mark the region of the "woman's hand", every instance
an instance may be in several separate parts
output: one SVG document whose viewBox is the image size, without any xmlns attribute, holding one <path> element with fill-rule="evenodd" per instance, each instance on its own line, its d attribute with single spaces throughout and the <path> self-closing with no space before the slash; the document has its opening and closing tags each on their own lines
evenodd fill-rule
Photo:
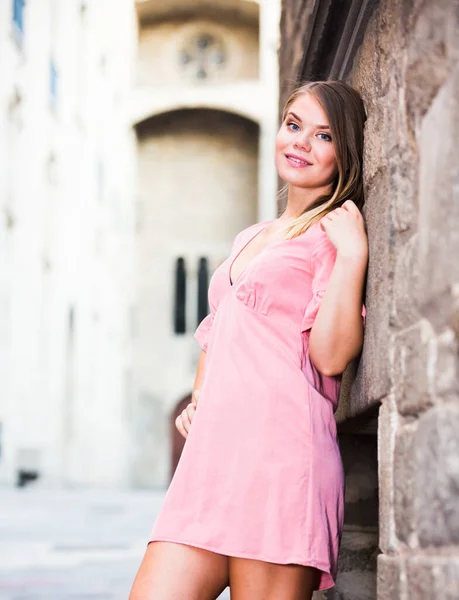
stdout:
<svg viewBox="0 0 459 600">
<path fill-rule="evenodd" d="M 363 219 L 362 214 L 353 201 L 347 200 L 342 206 L 335 209 L 323 217 L 320 221 L 320 226 L 327 234 L 330 240 L 337 250 L 338 254 L 344 257 L 361 260 L 366 262 L 368 259 L 368 242 Z"/>
<path fill-rule="evenodd" d="M 191 426 L 192 420 L 196 409 L 197 403 L 199 398 L 200 390 L 197 389 L 192 391 L 192 400 L 181 413 L 177 416 L 175 423 L 176 427 L 182 436 L 186 439 Z"/>
</svg>

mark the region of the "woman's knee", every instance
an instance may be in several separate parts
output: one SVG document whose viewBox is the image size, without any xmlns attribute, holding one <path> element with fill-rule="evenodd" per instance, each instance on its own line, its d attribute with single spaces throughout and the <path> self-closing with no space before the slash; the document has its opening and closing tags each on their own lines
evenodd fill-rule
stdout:
<svg viewBox="0 0 459 600">
<path fill-rule="evenodd" d="M 185 598 L 192 600 L 215 600 L 228 584 L 228 558 L 222 555 L 183 544 L 156 541 L 148 544 L 145 554 L 136 576 L 130 593 L 129 600 L 181 600 Z"/>
<path fill-rule="evenodd" d="M 293 564 L 285 565 L 252 559 L 245 559 L 229 557 L 229 571 L 231 583 L 231 600 L 311 600 L 313 591 L 317 588 L 320 572 L 313 567 Z"/>
</svg>

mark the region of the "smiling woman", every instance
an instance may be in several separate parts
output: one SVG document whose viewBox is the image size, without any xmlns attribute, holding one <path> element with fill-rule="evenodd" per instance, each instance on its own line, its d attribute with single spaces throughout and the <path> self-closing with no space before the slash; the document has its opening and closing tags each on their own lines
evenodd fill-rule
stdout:
<svg viewBox="0 0 459 600">
<path fill-rule="evenodd" d="M 310 94 L 305 94 L 293 102 L 292 109 L 287 113 L 277 138 L 276 151 L 276 165 L 280 176 L 288 181 L 292 178 L 302 189 L 311 188 L 316 196 L 318 190 L 325 191 L 334 180 L 338 171 L 335 148 L 329 131 L 331 126 L 323 123 L 328 119 L 318 100 Z M 294 174 L 285 172 L 289 167 L 302 170 Z"/>
<path fill-rule="evenodd" d="M 275 159 L 278 172 L 288 185 L 288 204 L 279 218 L 253 224 L 236 235 L 229 256 L 214 272 L 208 290 L 210 311 L 194 333 L 202 349 L 195 386 L 199 399 L 182 412 L 175 425 L 187 440 L 161 510 L 151 532 L 148 546 L 129 600 L 165 600 L 186 597 L 190 600 L 214 600 L 229 581 L 232 600 L 311 600 L 313 590 L 326 590 L 335 584 L 340 543 L 344 519 L 344 470 L 339 449 L 334 413 L 338 404 L 342 371 L 362 346 L 365 308 L 361 301 L 367 260 L 367 240 L 361 213 L 361 155 L 353 161 L 353 151 L 362 151 L 363 108 L 356 103 L 357 93 L 344 83 L 331 81 L 306 84 L 289 99 L 276 142 Z"/>
<path fill-rule="evenodd" d="M 276 166 L 280 176 L 289 185 L 290 203 L 297 208 L 295 219 L 287 231 L 287 237 L 297 235 L 319 220 L 329 212 L 341 206 L 349 199 L 361 210 L 364 202 L 362 174 L 363 152 L 363 130 L 366 116 L 363 104 L 357 91 L 342 82 L 330 81 L 325 85 L 320 82 L 309 82 L 299 87 L 288 99 L 283 111 L 282 122 L 276 142 Z M 311 201 L 305 203 L 305 192 Z M 299 200 L 294 199 L 301 188 Z"/>
</svg>

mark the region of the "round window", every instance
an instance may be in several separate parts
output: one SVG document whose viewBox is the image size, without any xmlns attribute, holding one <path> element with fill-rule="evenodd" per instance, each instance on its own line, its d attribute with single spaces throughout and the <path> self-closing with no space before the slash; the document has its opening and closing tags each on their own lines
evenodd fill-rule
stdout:
<svg viewBox="0 0 459 600">
<path fill-rule="evenodd" d="M 211 78 L 215 75 L 222 69 L 226 62 L 226 53 L 222 41 L 211 34 L 206 33 L 202 33 L 193 37 L 181 50 L 179 59 L 183 70 L 192 77 L 199 80 L 205 80 Z"/>
</svg>

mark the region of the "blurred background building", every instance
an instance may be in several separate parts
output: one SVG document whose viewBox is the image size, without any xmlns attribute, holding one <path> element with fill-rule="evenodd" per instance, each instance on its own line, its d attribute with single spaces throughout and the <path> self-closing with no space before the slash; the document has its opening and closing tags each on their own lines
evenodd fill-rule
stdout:
<svg viewBox="0 0 459 600">
<path fill-rule="evenodd" d="M 168 482 L 184 441 L 172 433 L 176 411 L 189 400 L 200 350 L 192 334 L 207 311 L 207 285 L 213 271 L 226 256 L 236 233 L 251 223 L 275 216 L 277 183 L 272 152 L 277 126 L 278 88 L 278 49 L 280 5 L 278 1 L 226 0 L 203 1 L 110 0 L 13 0 L 0 3 L 0 381 L 0 484 L 24 485 L 33 478 L 52 486 L 164 487 Z"/>
<path fill-rule="evenodd" d="M 48 0 L 0 2 L 0 201 L 1 205 L 0 234 L 0 376 L 2 383 L 0 398 L 0 482 L 20 485 L 35 477 L 51 485 L 121 485 L 129 482 L 129 416 L 132 373 L 132 335 L 131 316 L 135 302 L 135 200 L 136 135 L 130 124 L 128 110 L 135 57 L 135 11 L 131 2 L 119 0 L 115 11 L 108 1 L 93 2 Z"/>
</svg>

